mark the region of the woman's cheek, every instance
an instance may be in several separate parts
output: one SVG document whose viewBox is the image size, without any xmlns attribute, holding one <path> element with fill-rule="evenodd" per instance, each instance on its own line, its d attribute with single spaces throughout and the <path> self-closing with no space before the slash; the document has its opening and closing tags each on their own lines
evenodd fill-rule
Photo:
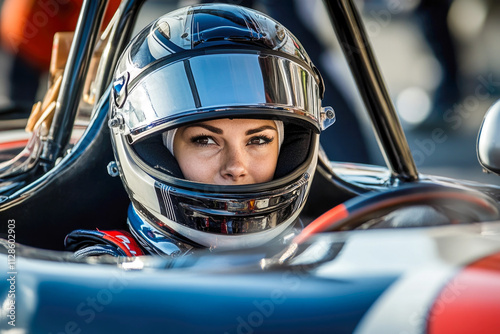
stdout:
<svg viewBox="0 0 500 334">
<path fill-rule="evenodd" d="M 276 168 L 277 160 L 277 152 L 272 149 L 262 150 L 255 154 L 254 155 L 251 160 L 252 166 L 252 170 L 259 175 L 260 180 L 258 181 L 261 182 L 270 181 L 274 175 L 274 172 Z"/>
<path fill-rule="evenodd" d="M 252 154 L 254 158 L 262 160 L 263 159 L 264 159 L 270 163 L 276 162 L 277 161 L 278 153 L 278 149 L 277 145 L 267 145 L 263 147 L 258 147 L 253 150 L 251 154 Z"/>
<path fill-rule="evenodd" d="M 192 177 L 196 179 L 196 181 L 201 182 L 210 183 L 214 183 L 214 178 L 220 164 L 217 154 L 204 152 L 206 154 L 199 155 L 192 161 L 193 167 L 192 166 L 193 173 Z"/>
</svg>

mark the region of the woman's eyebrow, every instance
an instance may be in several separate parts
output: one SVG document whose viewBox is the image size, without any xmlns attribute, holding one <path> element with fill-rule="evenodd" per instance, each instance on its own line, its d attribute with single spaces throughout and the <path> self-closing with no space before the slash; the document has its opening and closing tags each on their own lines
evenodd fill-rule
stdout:
<svg viewBox="0 0 500 334">
<path fill-rule="evenodd" d="M 202 123 L 195 123 L 197 124 L 187 125 L 186 128 L 193 127 L 201 127 L 206 129 L 214 133 L 219 134 L 223 134 L 223 130 L 219 128 L 209 125 Z"/>
<path fill-rule="evenodd" d="M 276 131 L 278 130 L 274 127 L 270 125 L 266 125 L 253 129 L 247 130 L 245 134 L 248 135 L 249 135 L 261 132 L 268 129 Z"/>
</svg>

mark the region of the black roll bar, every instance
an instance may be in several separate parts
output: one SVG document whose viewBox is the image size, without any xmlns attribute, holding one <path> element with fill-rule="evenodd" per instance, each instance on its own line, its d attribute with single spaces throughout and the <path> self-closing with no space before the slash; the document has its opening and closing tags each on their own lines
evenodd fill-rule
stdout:
<svg viewBox="0 0 500 334">
<path fill-rule="evenodd" d="M 54 117 L 45 143 L 42 152 L 41 157 L 46 169 L 50 169 L 68 143 L 71 135 L 71 131 L 78 109 L 85 80 L 84 79 L 88 71 L 92 53 L 98 37 L 100 27 L 108 1 L 92 0 L 85 0 L 82 5 L 73 40 L 63 75 L 60 91 L 57 101 Z"/>
<path fill-rule="evenodd" d="M 359 91 L 373 123 L 374 129 L 385 160 L 394 178 L 405 182 L 418 180 L 418 173 L 408 143 L 376 61 L 365 29 L 359 13 L 352 0 L 324 0 L 338 39 L 353 75 Z"/>
<path fill-rule="evenodd" d="M 68 144 L 79 105 L 93 50 L 99 37 L 101 24 L 109 0 L 85 0 L 82 6 L 63 76 L 60 93 L 58 99 L 53 121 L 42 151 L 41 158 L 47 170 L 52 168 L 57 158 L 62 155 L 62 151 Z M 102 67 L 99 72 L 96 82 L 100 83 L 97 94 L 101 95 L 106 89 L 119 56 L 130 38 L 137 16 L 138 9 L 146 0 L 125 0 L 120 4 L 118 20 L 111 34 L 110 40 L 101 60 Z"/>
</svg>

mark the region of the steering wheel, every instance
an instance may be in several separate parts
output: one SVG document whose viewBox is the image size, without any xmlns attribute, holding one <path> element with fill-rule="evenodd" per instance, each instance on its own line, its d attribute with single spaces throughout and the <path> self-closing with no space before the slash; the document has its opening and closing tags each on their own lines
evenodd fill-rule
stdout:
<svg viewBox="0 0 500 334">
<path fill-rule="evenodd" d="M 294 243 L 300 244 L 316 233 L 331 231 L 343 231 L 356 229 L 370 219 L 381 216 L 400 208 L 415 205 L 429 205 L 448 211 L 452 210 L 459 215 L 459 221 L 467 220 L 474 221 L 488 221 L 500 219 L 499 205 L 494 199 L 479 191 L 465 188 L 427 183 L 416 183 L 414 184 L 407 184 L 397 188 L 382 192 L 373 192 L 353 198 L 341 204 L 336 206 L 314 220 L 294 239 Z M 451 223 L 458 222 L 452 220 Z"/>
</svg>

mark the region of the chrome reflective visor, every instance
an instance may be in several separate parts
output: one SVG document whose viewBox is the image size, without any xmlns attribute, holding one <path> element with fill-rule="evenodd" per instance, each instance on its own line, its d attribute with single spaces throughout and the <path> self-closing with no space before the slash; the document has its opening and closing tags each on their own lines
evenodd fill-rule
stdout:
<svg viewBox="0 0 500 334">
<path fill-rule="evenodd" d="M 206 114 L 206 118 L 235 117 L 257 117 L 261 114 L 278 116 L 283 115 L 303 119 L 317 131 L 324 128 L 325 111 L 321 109 L 320 90 L 315 75 L 293 60 L 271 54 L 253 53 L 233 53 L 202 54 L 168 63 L 163 66 L 154 66 L 142 76 L 132 82 L 128 82 L 127 73 L 115 81 L 113 97 L 115 105 L 119 107 L 110 121 L 121 126 L 130 144 L 157 131 L 162 131 L 180 125 L 180 117 L 183 123 L 190 121 L 191 114 L 198 122 Z"/>
</svg>

